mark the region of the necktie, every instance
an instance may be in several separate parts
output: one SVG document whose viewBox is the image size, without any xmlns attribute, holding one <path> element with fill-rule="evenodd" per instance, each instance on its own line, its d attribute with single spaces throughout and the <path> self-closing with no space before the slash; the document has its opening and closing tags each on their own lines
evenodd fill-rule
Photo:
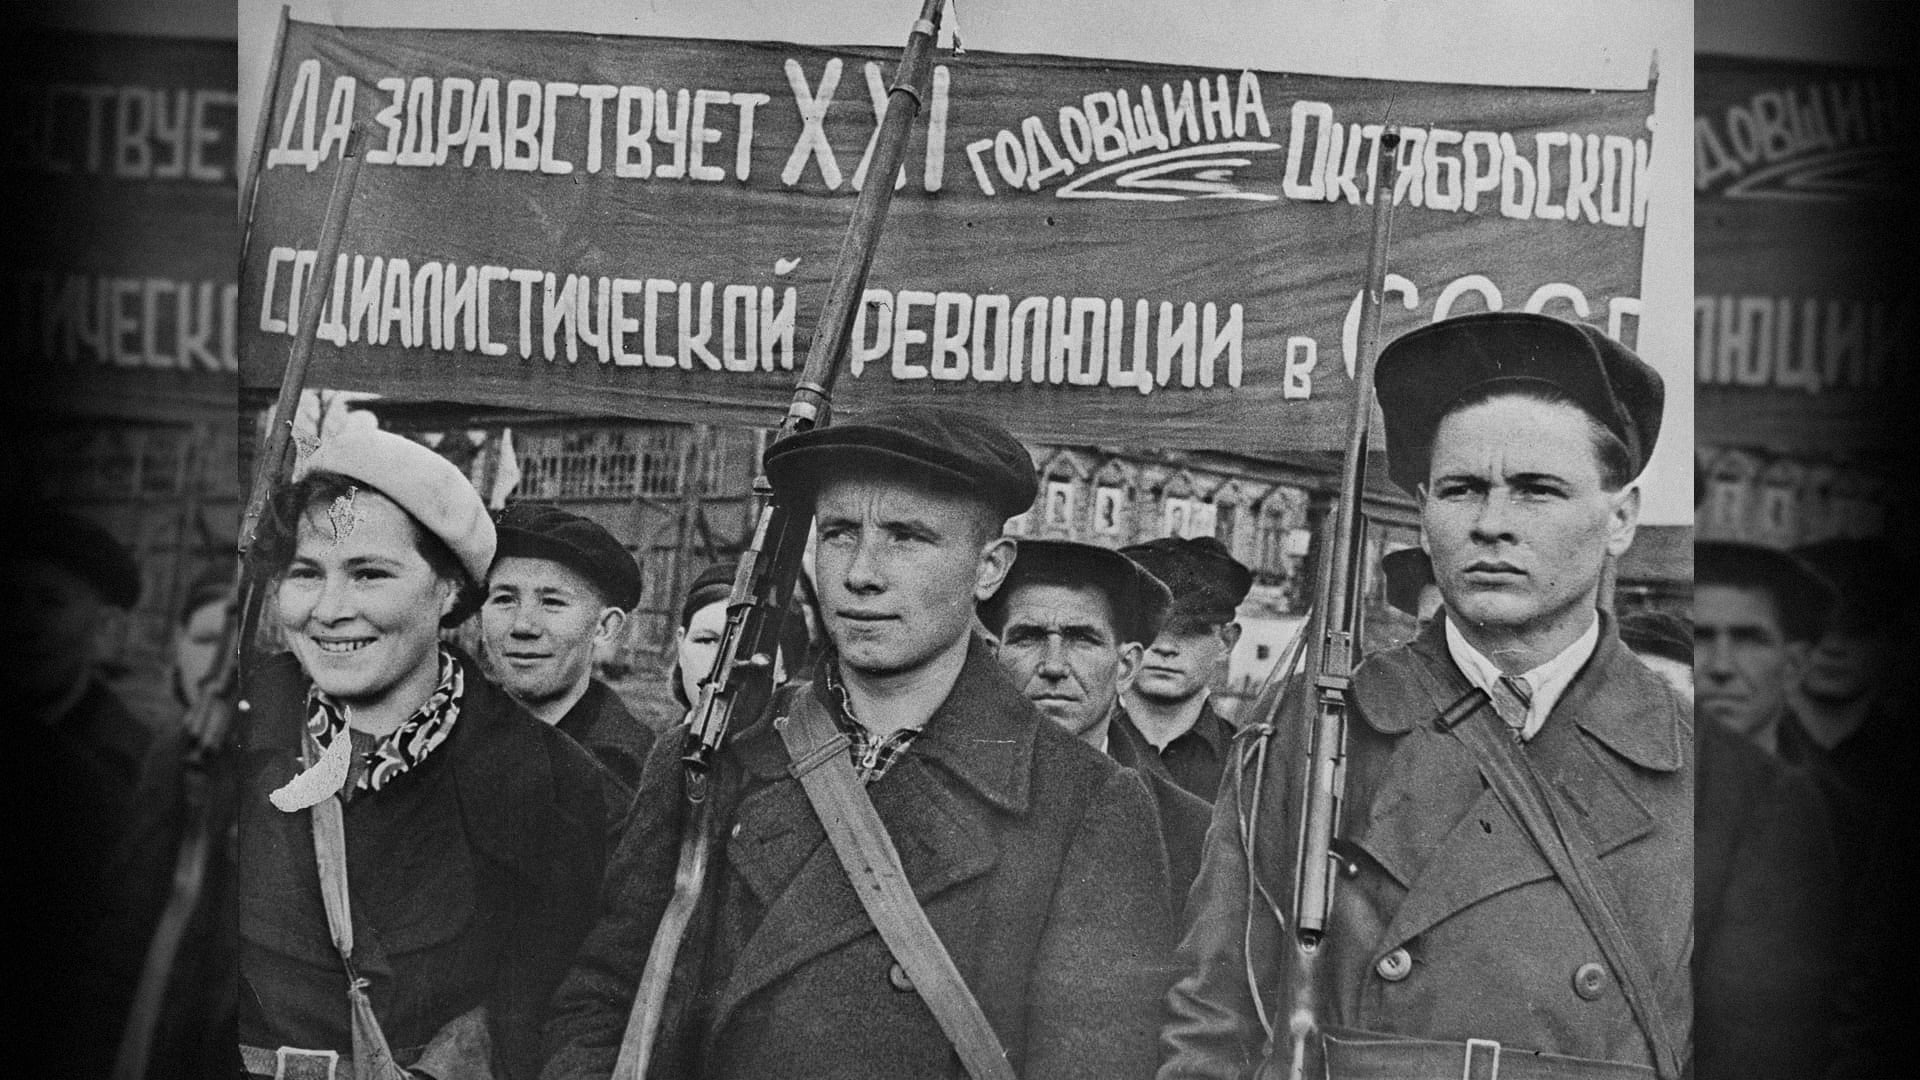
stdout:
<svg viewBox="0 0 1920 1080">
<path fill-rule="evenodd" d="M 1533 690 L 1524 676 L 1502 676 L 1497 680 L 1490 695 L 1496 712 L 1518 739 L 1525 726 Z"/>
</svg>

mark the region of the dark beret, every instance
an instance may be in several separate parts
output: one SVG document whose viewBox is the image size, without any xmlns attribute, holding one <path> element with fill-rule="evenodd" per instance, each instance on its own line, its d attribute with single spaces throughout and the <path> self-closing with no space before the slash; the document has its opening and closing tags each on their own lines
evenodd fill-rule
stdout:
<svg viewBox="0 0 1920 1080">
<path fill-rule="evenodd" d="M 87 582 L 105 603 L 130 611 L 137 604 L 142 590 L 140 569 L 126 548 L 102 526 L 85 517 L 47 504 L 10 506 L 1 544 L 7 557 L 53 564 Z"/>
<path fill-rule="evenodd" d="M 1656 443 L 1664 405 L 1664 383 L 1656 371 L 1625 347 L 1591 325 L 1525 312 L 1486 312 L 1445 319 L 1402 335 L 1382 349 L 1376 369 L 1376 393 L 1385 421 L 1389 476 L 1409 494 L 1426 481 L 1432 446 L 1438 426 L 1456 402 L 1474 390 L 1494 384 L 1549 386 L 1564 394 L 1624 443 L 1635 475 L 1644 469 Z"/>
<path fill-rule="evenodd" d="M 1213 537 L 1186 538 L 1165 537 L 1120 549 L 1120 553 L 1134 560 L 1168 587 L 1173 597 L 1168 619 L 1216 624 L 1234 621 L 1236 609 L 1252 587 L 1251 569 L 1234 559 L 1223 543 Z"/>
<path fill-rule="evenodd" d="M 731 593 L 731 587 L 738 570 L 738 562 L 726 561 L 706 566 L 692 581 L 683 599 L 679 613 L 679 625 L 684 628 L 690 621 L 695 612 L 717 600 L 725 600 Z"/>
<path fill-rule="evenodd" d="M 872 410 L 850 423 L 836 424 L 782 439 L 769 448 L 763 461 L 767 477 L 777 495 L 810 497 L 823 478 L 860 465 L 871 465 L 936 484 L 981 499 L 1005 519 L 1029 510 L 1039 490 L 1031 456 L 1023 445 L 1001 426 L 976 414 L 935 406 L 898 406 Z"/>
<path fill-rule="evenodd" d="M 1913 583 L 1905 560 L 1885 538 L 1833 538 L 1793 549 L 1793 553 L 1833 586 L 1837 602 L 1836 620 L 1856 630 L 1888 629 L 1902 622 L 1904 608 L 1911 603 Z"/>
<path fill-rule="evenodd" d="M 1837 599 L 1833 585 L 1803 560 L 1786 551 L 1746 543 L 1727 541 L 1697 541 L 1694 546 L 1694 587 L 1717 585 L 1765 591 L 1773 597 L 1785 637 L 1794 641 L 1813 641 L 1825 633 Z"/>
<path fill-rule="evenodd" d="M 1669 613 L 1655 610 L 1643 610 L 1627 613 L 1618 618 L 1617 631 L 1623 644 L 1632 651 L 1666 658 L 1683 664 L 1692 665 L 1694 647 L 1693 634 L 1688 620 Z"/>
<path fill-rule="evenodd" d="M 1435 584 L 1430 557 L 1420 547 L 1406 547 L 1389 552 L 1382 557 L 1381 565 L 1385 583 L 1385 597 L 1389 605 L 1410 615 L 1418 616 L 1419 594 L 1424 587 Z"/>
<path fill-rule="evenodd" d="M 1034 539 L 1020 541 L 1014 565 L 996 594 L 979 606 L 982 622 L 996 631 L 1004 625 L 1011 596 L 1016 589 L 1026 584 L 1051 584 L 1095 587 L 1105 594 L 1114 613 L 1116 635 L 1121 643 L 1136 642 L 1151 644 L 1158 636 L 1173 598 L 1167 586 L 1133 560 L 1113 549 L 1078 542 Z"/>
<path fill-rule="evenodd" d="M 515 503 L 499 513 L 496 520 L 497 544 L 495 561 L 511 556 L 551 560 L 567 567 L 588 580 L 612 606 L 631 611 L 640 601 L 643 577 L 631 554 L 603 527 L 589 519 L 543 503 Z"/>
</svg>

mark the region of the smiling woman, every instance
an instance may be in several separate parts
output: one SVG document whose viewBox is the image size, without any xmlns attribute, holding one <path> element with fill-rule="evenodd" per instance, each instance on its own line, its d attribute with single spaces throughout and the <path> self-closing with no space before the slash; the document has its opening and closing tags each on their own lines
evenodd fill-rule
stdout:
<svg viewBox="0 0 1920 1080">
<path fill-rule="evenodd" d="M 543 1006 L 585 929 L 603 866 L 606 827 L 626 792 L 568 737 L 528 714 L 439 633 L 472 615 L 497 544 L 494 526 L 464 473 L 426 447 L 384 431 L 354 431 L 322 445 L 264 515 L 256 550 L 271 573 L 278 625 L 289 652 L 247 665 L 250 712 L 240 827 L 241 1055 L 250 1074 L 275 1075 L 289 1059 L 376 1056 L 383 1045 L 400 1068 L 441 1076 L 529 1078 L 536 1071 Z M 322 894 L 347 897 L 345 915 L 322 904 Z"/>
</svg>

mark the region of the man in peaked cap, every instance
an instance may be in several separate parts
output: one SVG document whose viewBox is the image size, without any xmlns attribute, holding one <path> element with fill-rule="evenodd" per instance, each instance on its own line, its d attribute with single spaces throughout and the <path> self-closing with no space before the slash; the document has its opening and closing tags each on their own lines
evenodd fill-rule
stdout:
<svg viewBox="0 0 1920 1080">
<path fill-rule="evenodd" d="M 1058 539 L 1023 541 L 1014 565 L 1001 589 L 978 609 L 983 625 L 999 638 L 997 656 L 1013 682 L 1043 715 L 1129 769 L 1140 772 L 1153 796 L 1169 863 L 1172 907 L 1179 912 L 1197 871 L 1201 847 L 1211 814 L 1209 804 L 1181 787 L 1151 747 L 1125 719 L 1119 695 L 1138 673 L 1146 645 L 1156 639 L 1171 599 L 1166 586 L 1128 557 L 1108 548 Z"/>
<path fill-rule="evenodd" d="M 631 713 L 613 690 L 592 675 L 596 651 L 618 641 L 629 613 L 639 603 L 642 579 L 634 559 L 611 534 L 592 520 L 544 504 L 516 503 L 496 517 L 497 548 L 479 615 L 491 669 L 504 689 L 527 710 L 580 743 L 629 788 L 636 783 L 654 739 L 653 730 Z"/>
<path fill-rule="evenodd" d="M 1140 672 L 1123 696 L 1126 711 L 1115 723 L 1128 736 L 1147 743 L 1181 787 L 1210 802 L 1216 797 L 1234 732 L 1211 706 L 1211 684 L 1242 635 L 1235 612 L 1251 588 L 1252 574 L 1217 539 L 1165 537 L 1121 550 L 1166 584 L 1173 598 L 1164 626 L 1148 648 Z"/>
<path fill-rule="evenodd" d="M 1310 1073 L 1331 1076 L 1673 1077 L 1684 1072 L 1691 1004 L 1692 733 L 1688 705 L 1624 648 L 1597 602 L 1604 564 L 1630 544 L 1639 513 L 1635 479 L 1653 449 L 1663 399 L 1658 374 L 1628 350 L 1589 327 L 1535 314 L 1488 313 L 1447 320 L 1402 335 L 1381 352 L 1377 378 L 1391 477 L 1420 502 L 1422 533 L 1445 609 L 1412 643 L 1369 655 L 1349 689 L 1344 795 L 1332 845 L 1340 862 L 1318 965 L 1319 1008 L 1305 1042 Z M 1292 946 L 1292 906 L 1307 732 L 1285 725 L 1239 740 L 1249 755 L 1266 739 L 1266 770 L 1234 769 L 1220 794 L 1181 949 L 1187 975 L 1173 988 L 1163 1077 L 1240 1077 L 1291 1048 Z M 1590 877 L 1561 880 L 1546 852 L 1585 843 L 1630 951 L 1596 944 L 1617 936 L 1589 924 L 1574 900 Z M 1577 833 L 1558 833 L 1542 814 L 1510 809 L 1482 775 L 1528 783 Z M 1450 727 L 1436 722 L 1449 704 L 1474 701 L 1483 690 L 1489 701 Z"/>
<path fill-rule="evenodd" d="M 666 990 L 667 1011 L 653 1047 L 653 1074 L 708 1078 L 961 1076 L 959 1058 L 912 979 L 878 936 L 797 779 L 775 720 L 837 731 L 926 915 L 1019 1076 L 1076 1078 L 1145 1077 L 1153 1071 L 1172 932 L 1165 859 L 1144 781 L 1038 714 L 974 632 L 976 604 L 996 593 L 1014 562 L 1016 542 L 1001 533 L 1006 519 L 1029 508 L 1038 489 L 1029 452 L 993 422 L 954 409 L 901 406 L 776 442 L 763 461 L 776 498 L 813 510 L 817 593 L 830 646 L 808 683 L 779 694 L 765 715 L 744 719 L 715 759 L 708 797 L 718 850 L 699 911 Z M 609 1075 L 648 951 L 670 894 L 684 797 L 680 728 L 651 755 L 604 891 L 604 915 L 554 1002 L 547 1080 Z"/>
</svg>

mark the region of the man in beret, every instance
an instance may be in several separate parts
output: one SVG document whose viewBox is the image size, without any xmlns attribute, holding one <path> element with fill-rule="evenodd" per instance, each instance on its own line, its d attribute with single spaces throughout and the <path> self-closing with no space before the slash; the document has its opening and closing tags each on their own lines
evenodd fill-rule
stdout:
<svg viewBox="0 0 1920 1080">
<path fill-rule="evenodd" d="M 766 715 L 742 720 L 716 758 L 709 787 L 716 864 L 666 989 L 667 1008 L 653 1050 L 652 1075 L 720 1078 L 961 1076 L 960 1060 L 911 980 L 881 940 L 793 773 L 775 718 L 827 719 L 848 741 L 847 754 L 894 846 L 921 906 L 1019 1076 L 1076 1078 L 1139 1077 L 1151 1074 L 1172 932 L 1166 870 L 1151 799 L 1141 779 L 1039 715 L 974 633 L 976 604 L 995 593 L 1015 560 L 1015 542 L 1001 534 L 1006 519 L 1030 508 L 1038 488 L 1028 450 L 991 421 L 944 407 L 894 407 L 776 442 L 763 461 L 776 498 L 813 511 L 817 590 L 830 647 L 808 684 L 779 695 Z M 547 1080 L 609 1075 L 651 941 L 670 895 L 684 805 L 680 729 L 651 756 L 603 897 L 604 915 L 554 1002 Z"/>
<path fill-rule="evenodd" d="M 618 640 L 629 612 L 639 603 L 642 579 L 634 559 L 606 529 L 591 520 L 545 504 L 517 503 L 501 512 L 496 519 L 497 552 L 486 580 L 486 596 L 480 611 L 482 631 L 493 673 L 504 689 L 527 710 L 580 743 L 629 788 L 636 783 L 654 737 L 653 730 L 633 715 L 612 689 L 592 675 L 596 650 Z"/>
<path fill-rule="evenodd" d="M 1909 561 L 1882 538 L 1832 539 L 1794 549 L 1795 555 L 1834 586 L 1835 605 L 1823 633 L 1810 643 L 1799 676 L 1789 688 L 1790 714 L 1777 731 L 1780 756 L 1804 766 L 1829 766 L 1846 785 L 1876 803 L 1906 798 L 1912 790 L 1920 744 L 1907 704 L 1912 692 L 1902 685 L 1900 660 L 1908 643 L 1906 620 L 1915 600 Z"/>
<path fill-rule="evenodd" d="M 1179 913 L 1198 868 L 1201 847 L 1211 814 L 1209 804 L 1181 787 L 1152 748 L 1124 718 L 1118 696 L 1138 672 L 1146 644 L 1156 639 L 1171 599 L 1167 587 L 1126 556 L 1106 547 L 1061 540 L 1022 541 L 1016 561 L 1001 589 L 978 608 L 983 625 L 999 639 L 997 656 L 1013 682 L 1043 715 L 1144 778 L 1154 799 L 1169 865 L 1172 907 Z"/>
<path fill-rule="evenodd" d="M 1168 587 L 1173 599 L 1161 631 L 1148 648 L 1138 675 L 1122 694 L 1126 713 L 1115 721 L 1127 738 L 1145 742 L 1182 787 L 1211 804 L 1217 793 L 1234 731 L 1211 705 L 1211 686 L 1242 635 L 1235 611 L 1250 589 L 1253 575 L 1217 539 L 1166 537 L 1120 549 Z"/>
<path fill-rule="evenodd" d="M 1383 349 L 1376 374 L 1390 476 L 1416 499 L 1444 610 L 1411 644 L 1374 653 L 1357 669 L 1349 692 L 1344 791 L 1332 846 L 1340 863 L 1316 967 L 1317 1010 L 1304 1042 L 1310 1075 L 1349 1076 L 1679 1076 L 1684 1069 L 1691 1013 L 1692 736 L 1688 705 L 1623 647 L 1597 600 L 1605 563 L 1632 542 L 1639 502 L 1633 482 L 1654 447 L 1664 395 L 1657 372 L 1593 328 L 1540 315 L 1492 312 L 1445 320 L 1405 334 Z M 1220 794 L 1181 949 L 1188 973 L 1173 989 L 1163 1077 L 1242 1077 L 1292 1048 L 1295 954 L 1291 920 L 1307 732 L 1286 723 L 1240 740 L 1250 756 L 1267 739 L 1264 770 L 1236 770 Z M 1580 830 L 1564 842 L 1589 847 L 1629 951 L 1606 950 L 1545 853 L 1561 845 L 1548 822 L 1512 811 L 1482 773 L 1519 777 Z M 1485 692 L 1488 702 L 1450 726 L 1437 722 L 1447 708 Z"/>
</svg>

